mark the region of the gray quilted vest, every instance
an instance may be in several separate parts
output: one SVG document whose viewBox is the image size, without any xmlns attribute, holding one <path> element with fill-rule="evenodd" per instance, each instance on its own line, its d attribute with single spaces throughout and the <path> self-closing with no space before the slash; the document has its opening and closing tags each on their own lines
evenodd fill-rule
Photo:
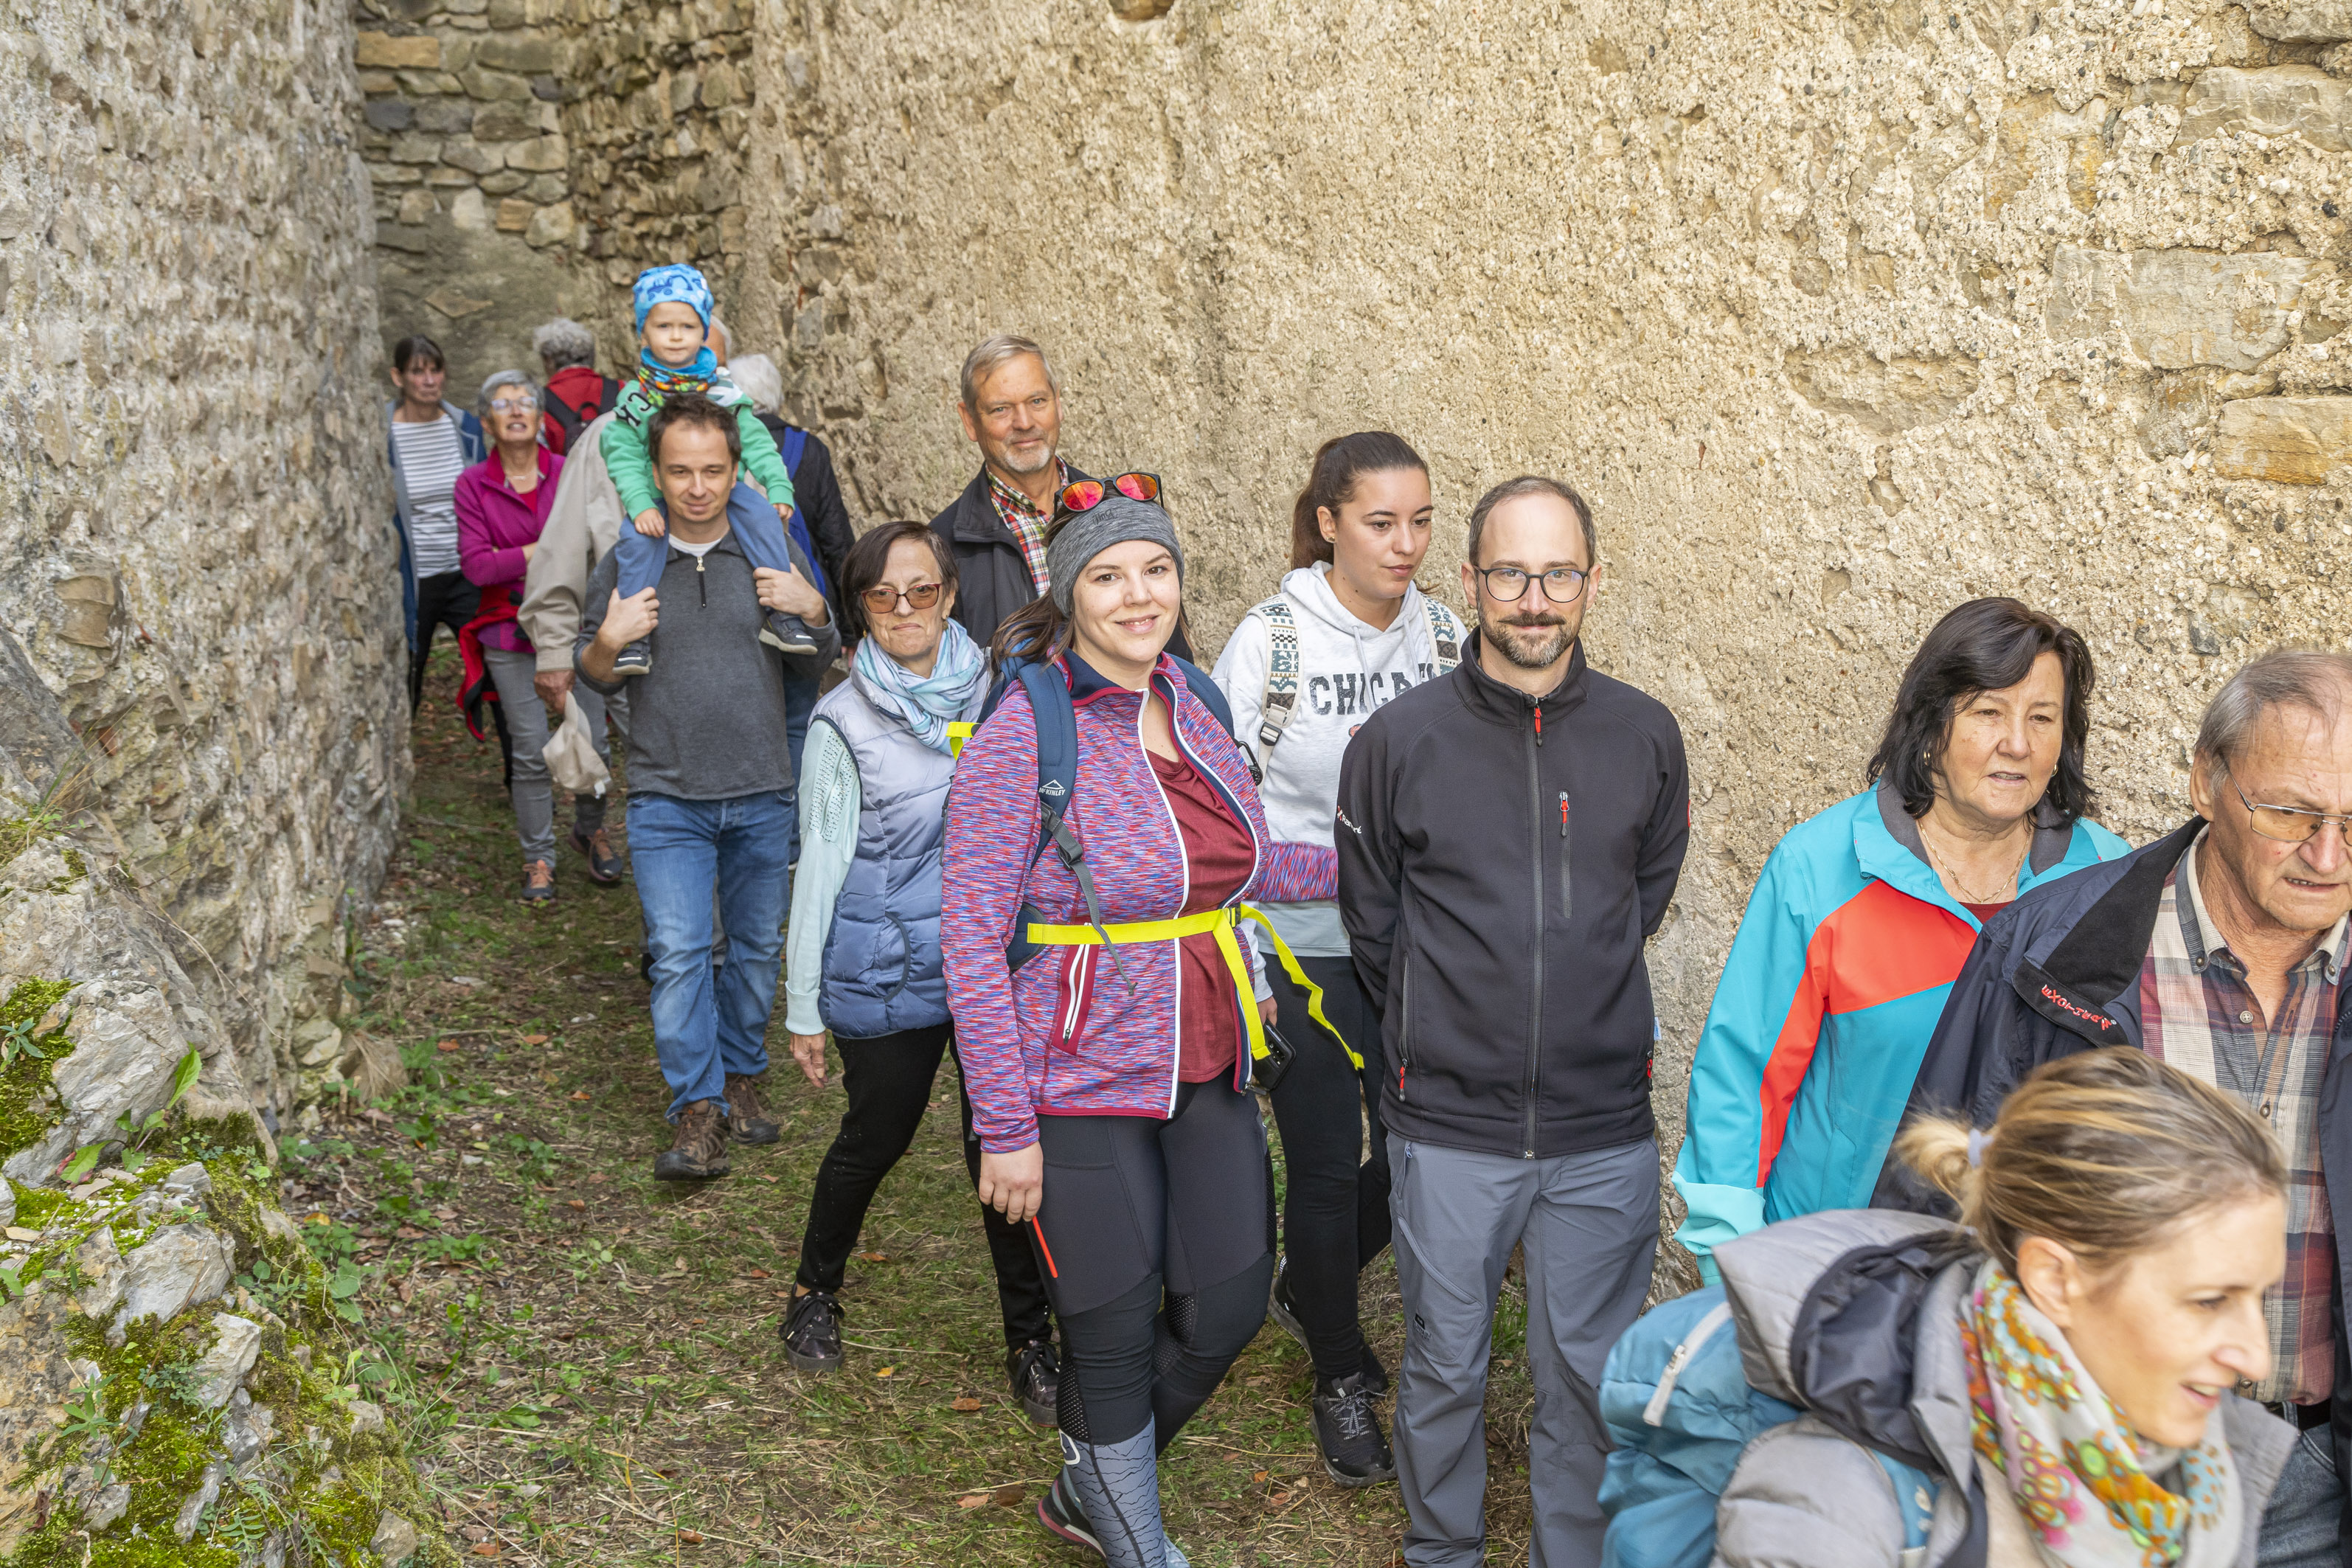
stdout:
<svg viewBox="0 0 2352 1568">
<path fill-rule="evenodd" d="M 902 721 L 866 700 L 862 678 L 853 671 L 851 678 L 820 700 L 812 717 L 835 728 L 855 759 L 862 799 L 855 856 L 839 896 L 824 952 L 821 1000 L 824 1017 L 836 1036 L 864 1038 L 942 1024 L 950 1017 L 940 935 L 944 812 L 954 759 L 918 742 Z M 975 719 L 986 690 L 984 682 L 961 719 Z"/>
</svg>

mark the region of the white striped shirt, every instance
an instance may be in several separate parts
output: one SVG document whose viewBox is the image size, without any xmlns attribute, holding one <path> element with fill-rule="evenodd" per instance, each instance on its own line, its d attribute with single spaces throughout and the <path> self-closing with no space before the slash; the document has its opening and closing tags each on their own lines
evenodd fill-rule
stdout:
<svg viewBox="0 0 2352 1568">
<path fill-rule="evenodd" d="M 459 570 L 457 521 L 453 502 L 455 484 L 466 467 L 462 442 L 456 422 L 446 414 L 430 423 L 391 423 L 392 436 L 410 506 L 407 517 L 414 574 L 421 579 Z"/>
</svg>

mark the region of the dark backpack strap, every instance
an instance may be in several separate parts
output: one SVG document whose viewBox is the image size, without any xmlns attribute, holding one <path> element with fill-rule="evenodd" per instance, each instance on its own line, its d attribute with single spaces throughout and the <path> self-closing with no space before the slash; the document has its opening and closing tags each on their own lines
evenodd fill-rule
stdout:
<svg viewBox="0 0 2352 1568">
<path fill-rule="evenodd" d="M 600 376 L 600 386 L 597 405 L 588 416 L 593 417 L 613 409 L 616 405 L 625 384 L 621 381 L 608 376 Z"/>
<path fill-rule="evenodd" d="M 586 423 L 580 415 L 560 397 L 551 395 L 545 399 L 546 412 L 562 432 L 567 453 L 572 451 Z"/>
<path fill-rule="evenodd" d="M 1012 660 L 983 710 L 983 722 L 1011 682 L 1017 679 L 1029 699 L 1036 741 L 1040 837 L 1031 859 L 1033 867 L 1051 847 L 1077 883 L 1088 919 L 1130 993 L 1134 988 L 1103 925 L 1096 887 L 1079 837 L 1066 819 L 1075 795 L 1077 753 L 1075 711 L 1066 674 L 1055 664 Z M 1016 916 L 1020 928 L 1006 951 L 1008 968 L 1015 971 L 1039 950 L 1025 938 L 1026 924 L 1043 915 L 1025 903 Z"/>
</svg>

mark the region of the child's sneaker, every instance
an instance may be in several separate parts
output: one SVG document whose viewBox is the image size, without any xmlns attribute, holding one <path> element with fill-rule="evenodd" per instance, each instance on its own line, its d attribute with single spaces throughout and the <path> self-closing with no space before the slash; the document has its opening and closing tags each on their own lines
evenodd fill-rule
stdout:
<svg viewBox="0 0 2352 1568">
<path fill-rule="evenodd" d="M 786 654 L 811 655 L 817 651 L 817 643 L 799 617 L 772 610 L 765 613 L 763 628 L 760 635 L 760 641 Z"/>
<path fill-rule="evenodd" d="M 626 646 L 614 658 L 612 673 L 615 679 L 640 676 L 649 673 L 651 665 L 649 639 L 642 638 Z"/>
</svg>

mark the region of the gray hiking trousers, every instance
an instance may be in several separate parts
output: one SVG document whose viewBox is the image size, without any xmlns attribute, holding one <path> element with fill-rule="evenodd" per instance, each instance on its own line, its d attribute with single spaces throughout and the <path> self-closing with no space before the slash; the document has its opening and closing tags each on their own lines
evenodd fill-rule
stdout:
<svg viewBox="0 0 2352 1568">
<path fill-rule="evenodd" d="M 1409 1514 L 1403 1558 L 1413 1568 L 1475 1568 L 1485 1562 L 1486 1426 L 1483 1410 L 1496 1301 L 1514 1245 L 1524 1243 L 1528 1309 L 1526 1350 L 1536 1393 L 1528 1457 L 1534 1517 L 1530 1568 L 1599 1568 L 1606 1521 L 1596 1500 L 1609 1444 L 1599 1411 L 1598 1388 L 1606 1354 L 1639 1313 L 1650 1285 L 1659 1231 L 1659 1152 L 1654 1138 L 1610 1149 L 1535 1161 L 1408 1142 L 1391 1133 L 1392 1239 L 1407 1329 L 1393 1423 L 1399 1480 Z"/>
</svg>

